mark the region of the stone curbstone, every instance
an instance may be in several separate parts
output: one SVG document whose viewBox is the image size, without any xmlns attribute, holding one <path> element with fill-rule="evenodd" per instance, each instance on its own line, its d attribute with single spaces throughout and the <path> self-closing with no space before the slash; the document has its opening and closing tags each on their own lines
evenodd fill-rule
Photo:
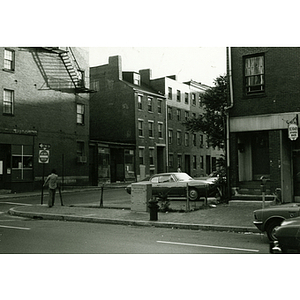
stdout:
<svg viewBox="0 0 300 300">
<path fill-rule="evenodd" d="M 156 221 L 132 220 L 114 219 L 91 217 L 77 216 L 71 215 L 57 214 L 45 213 L 23 212 L 18 211 L 13 208 L 11 208 L 8 213 L 11 215 L 31 218 L 35 219 L 54 220 L 64 221 L 83 222 L 93 223 L 112 224 L 118 225 L 141 226 L 153 227 L 166 228 L 185 229 L 192 230 L 205 230 L 235 232 L 240 232 L 259 233 L 259 230 L 255 228 L 245 227 L 242 226 L 222 225 L 198 224 L 184 223 L 164 222 Z"/>
</svg>

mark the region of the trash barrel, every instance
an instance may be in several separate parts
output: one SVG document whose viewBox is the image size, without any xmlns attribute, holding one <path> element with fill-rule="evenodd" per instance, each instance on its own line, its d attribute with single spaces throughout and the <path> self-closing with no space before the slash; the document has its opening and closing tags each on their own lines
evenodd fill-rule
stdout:
<svg viewBox="0 0 300 300">
<path fill-rule="evenodd" d="M 149 210 L 150 214 L 150 221 L 157 221 L 158 219 L 158 208 L 159 210 L 158 199 L 157 201 L 154 197 L 154 199 L 150 199 L 148 203 Z"/>
</svg>

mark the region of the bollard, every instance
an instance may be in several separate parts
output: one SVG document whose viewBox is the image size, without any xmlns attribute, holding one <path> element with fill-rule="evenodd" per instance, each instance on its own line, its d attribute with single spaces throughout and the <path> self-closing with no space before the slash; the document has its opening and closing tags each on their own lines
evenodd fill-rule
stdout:
<svg viewBox="0 0 300 300">
<path fill-rule="evenodd" d="M 101 189 L 100 204 L 100 208 L 103 208 L 103 196 L 104 184 L 102 184 Z"/>
<path fill-rule="evenodd" d="M 158 219 L 158 210 L 159 208 L 157 199 L 155 197 L 153 200 L 153 198 L 149 200 L 148 205 L 150 213 L 150 221 L 157 221 Z"/>
</svg>

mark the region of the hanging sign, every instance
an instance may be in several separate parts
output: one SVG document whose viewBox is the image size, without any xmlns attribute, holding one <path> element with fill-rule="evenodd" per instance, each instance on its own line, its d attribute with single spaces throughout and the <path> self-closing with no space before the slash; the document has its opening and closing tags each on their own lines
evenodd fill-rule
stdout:
<svg viewBox="0 0 300 300">
<path fill-rule="evenodd" d="M 288 135 L 290 140 L 292 140 L 292 141 L 297 139 L 298 137 L 298 126 L 294 123 L 290 123 L 288 126 Z"/>
</svg>

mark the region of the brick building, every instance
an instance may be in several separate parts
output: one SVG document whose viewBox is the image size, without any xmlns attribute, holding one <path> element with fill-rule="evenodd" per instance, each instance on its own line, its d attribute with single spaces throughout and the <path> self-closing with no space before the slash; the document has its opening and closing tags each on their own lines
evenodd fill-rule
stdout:
<svg viewBox="0 0 300 300">
<path fill-rule="evenodd" d="M 282 199 L 286 202 L 300 202 L 300 141 L 297 137 L 299 115 L 300 111 L 300 88 L 299 84 L 300 78 L 300 48 L 292 47 L 234 47 L 227 49 L 228 69 L 230 84 L 231 106 L 229 110 L 230 120 L 230 162 L 231 186 L 239 189 L 241 193 L 260 193 L 261 176 L 267 177 L 267 193 L 272 194 L 277 188 L 281 189 Z M 291 137 L 288 131 L 292 132 Z"/>
<path fill-rule="evenodd" d="M 204 136 L 198 133 L 194 135 L 187 132 L 182 122 L 193 113 L 200 113 L 202 109 L 199 103 L 200 95 L 206 87 L 198 83 L 192 82 L 186 84 L 178 82 L 174 76 L 151 79 L 151 70 L 147 69 L 136 72 L 122 71 L 121 56 L 109 57 L 109 64 L 90 68 L 91 80 L 91 88 L 99 91 L 91 96 L 90 105 L 90 136 L 91 140 L 90 145 L 91 175 L 94 185 L 101 181 L 124 181 L 139 180 L 149 175 L 167 171 L 176 171 L 179 164 L 183 171 L 195 176 L 200 176 L 210 173 L 214 166 L 215 156 L 209 156 L 209 161 L 206 154 L 212 150 L 206 146 L 206 140 Z"/>
<path fill-rule="evenodd" d="M 208 175 L 216 169 L 216 160 L 222 152 L 209 146 L 206 141 L 206 137 L 203 133 L 199 132 L 192 133 L 187 131 L 183 122 L 193 116 L 197 117 L 202 115 L 204 111 L 200 96 L 210 87 L 192 80 L 184 83 L 178 82 L 176 76 L 174 75 L 151 80 L 151 85 L 166 95 L 167 103 L 167 111 L 166 122 L 168 142 L 168 151 L 169 171 L 176 171 L 179 165 L 183 172 L 187 173 L 194 177 L 200 177 Z"/>
<path fill-rule="evenodd" d="M 91 80 L 91 86 L 98 92 L 92 95 L 90 103 L 90 116 L 91 120 L 90 127 L 90 144 L 91 174 L 94 184 L 100 181 L 106 182 L 131 181 L 144 178 L 148 175 L 157 172 L 164 172 L 166 163 L 165 159 L 166 147 L 164 127 L 165 113 L 165 97 L 144 83 L 144 78 L 140 73 L 134 72 L 123 72 L 121 58 L 120 56 L 109 57 L 109 64 L 90 68 Z"/>
<path fill-rule="evenodd" d="M 0 51 L 0 81 L 2 113 L 0 115 L 0 189 L 5 189 L 13 192 L 28 191 L 41 187 L 42 177 L 50 172 L 52 168 L 56 169 L 65 184 L 87 184 L 89 175 L 87 158 L 89 129 L 89 91 L 86 87 L 89 81 L 88 51 L 80 48 L 59 47 L 47 48 L 37 47 L 33 48 L 25 47 L 2 47 Z M 44 163 L 39 162 L 39 154 L 42 149 L 49 151 L 49 159 Z"/>
</svg>

